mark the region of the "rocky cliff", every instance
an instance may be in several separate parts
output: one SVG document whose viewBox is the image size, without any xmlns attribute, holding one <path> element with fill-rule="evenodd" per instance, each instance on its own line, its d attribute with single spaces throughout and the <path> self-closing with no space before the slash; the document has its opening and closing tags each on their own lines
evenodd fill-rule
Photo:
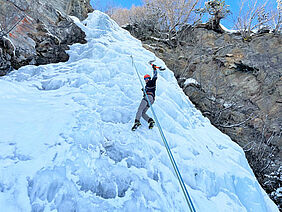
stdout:
<svg viewBox="0 0 282 212">
<path fill-rule="evenodd" d="M 177 36 L 170 40 L 159 37 L 150 31 L 145 31 L 135 26 L 127 26 L 126 29 L 143 42 L 144 47 L 153 52 L 166 62 L 167 66 L 174 72 L 179 84 L 190 99 L 203 114 L 208 117 L 215 126 L 228 135 L 244 149 L 249 162 L 261 184 L 281 208 L 282 201 L 277 196 L 281 195 L 282 151 L 281 129 L 282 125 L 282 59 L 281 34 L 263 33 L 254 34 L 251 40 L 245 42 L 239 34 L 220 33 L 197 27 L 187 26 L 180 31 Z"/>
<path fill-rule="evenodd" d="M 82 20 L 87 17 L 87 13 L 93 11 L 88 0 L 84 1 L 78 0 L 51 0 L 47 1 L 41 0 L 0 0 L 0 24 L 1 29 L 0 36 L 0 76 L 5 74 L 13 69 L 17 69 L 24 65 L 33 64 L 37 65 L 63 61 L 68 60 L 68 54 L 64 51 L 68 49 L 68 45 L 79 42 L 80 43 L 85 43 L 85 34 L 80 28 L 75 25 L 73 21 L 68 15 L 75 16 Z"/>
</svg>

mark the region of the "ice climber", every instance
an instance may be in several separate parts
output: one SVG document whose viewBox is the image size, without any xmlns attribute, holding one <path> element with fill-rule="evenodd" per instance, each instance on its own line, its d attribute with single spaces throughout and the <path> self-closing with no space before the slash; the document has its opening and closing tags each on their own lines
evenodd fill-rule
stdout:
<svg viewBox="0 0 282 212">
<path fill-rule="evenodd" d="M 143 97 L 139 106 L 137 113 L 136 112 L 135 122 L 132 128 L 132 131 L 134 131 L 141 125 L 140 121 L 141 115 L 149 124 L 149 129 L 152 129 L 155 123 L 155 121 L 150 117 L 146 114 L 146 113 L 150 106 L 148 102 L 147 98 L 145 94 L 146 91 L 146 93 L 151 104 L 151 105 L 154 103 L 155 99 L 156 84 L 157 76 L 157 69 L 161 70 L 162 71 L 166 69 L 159 67 L 154 64 L 150 63 L 152 65 L 153 71 L 153 77 L 151 80 L 151 76 L 148 74 L 144 75 L 144 79 L 146 83 L 145 88 L 145 92 L 142 87 L 143 95 Z"/>
</svg>

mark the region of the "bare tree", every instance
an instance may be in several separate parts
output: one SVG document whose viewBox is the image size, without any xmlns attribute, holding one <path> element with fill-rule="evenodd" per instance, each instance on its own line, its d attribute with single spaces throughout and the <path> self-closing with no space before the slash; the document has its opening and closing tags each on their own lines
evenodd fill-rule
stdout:
<svg viewBox="0 0 282 212">
<path fill-rule="evenodd" d="M 262 4 L 260 4 L 258 0 L 241 0 L 241 5 L 238 16 L 236 19 L 234 26 L 241 34 L 244 40 L 248 40 L 251 38 L 251 34 L 253 30 L 262 28 L 264 26 L 271 21 L 274 17 L 270 10 L 267 9 L 267 7 L 268 1 L 266 1 Z"/>
<path fill-rule="evenodd" d="M 225 2 L 225 0 L 210 0 L 206 2 L 205 3 L 205 7 L 196 10 L 196 13 L 198 13 L 202 16 L 206 13 L 207 13 L 212 16 L 211 17 L 206 25 L 207 28 L 214 30 L 218 32 L 223 32 L 223 31 L 220 26 L 220 20 L 224 18 L 230 14 L 229 5 L 228 6 Z"/>
<path fill-rule="evenodd" d="M 152 10 L 152 13 L 156 13 L 154 11 L 161 13 L 160 18 L 160 28 L 171 33 L 173 31 L 175 31 L 182 26 L 182 25 L 187 23 L 190 17 L 192 12 L 197 4 L 198 4 L 199 0 L 145 0 L 145 7 L 150 10 Z"/>
<path fill-rule="evenodd" d="M 282 14 L 282 0 L 278 0 L 276 1 L 277 3 L 277 9 L 276 13 L 273 18 L 274 24 L 274 32 L 279 32 L 281 30 Z"/>
<path fill-rule="evenodd" d="M 253 170 L 257 177 L 261 179 L 269 176 L 265 176 L 266 172 L 266 171 L 273 162 L 273 156 L 279 152 L 278 147 L 279 143 L 278 145 L 279 140 L 281 137 L 281 131 L 276 132 L 271 130 L 268 120 L 268 116 L 266 114 L 266 118 L 262 119 L 263 124 L 261 130 L 257 131 L 254 128 L 253 135 L 250 135 L 250 139 L 249 141 L 243 148 L 249 160 L 251 166 Z"/>
<path fill-rule="evenodd" d="M 112 8 L 107 10 L 107 14 L 121 26 L 125 24 L 129 23 L 129 21 L 130 11 L 128 9 L 124 8 Z"/>
<path fill-rule="evenodd" d="M 139 28 L 143 28 L 151 30 L 163 38 L 166 38 L 169 42 L 175 36 L 178 30 L 188 23 L 192 13 L 199 0 L 144 0 L 144 6 L 134 6 L 129 10 L 119 8 L 112 12 L 111 17 L 121 25 L 125 24 L 126 22 L 131 25 L 138 24 Z"/>
</svg>

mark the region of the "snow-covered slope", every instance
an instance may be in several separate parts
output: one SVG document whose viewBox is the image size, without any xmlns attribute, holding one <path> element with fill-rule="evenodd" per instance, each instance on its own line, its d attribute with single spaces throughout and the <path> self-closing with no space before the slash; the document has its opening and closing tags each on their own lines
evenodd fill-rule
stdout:
<svg viewBox="0 0 282 212">
<path fill-rule="evenodd" d="M 76 22 L 87 34 L 88 43 L 83 45 L 79 44 L 73 45 L 69 51 L 70 59 L 67 63 L 52 64 L 37 67 L 28 65 L 0 80 L 0 211 L 10 212 L 26 211 L 189 211 L 157 128 L 148 131 L 147 124 L 142 120 L 142 127 L 135 132 L 130 131 L 137 108 L 142 97 L 141 86 L 131 62 L 130 55 L 134 57 L 137 68 L 141 74 L 152 73 L 148 61 L 154 59 L 154 55 L 143 48 L 141 42 L 131 37 L 129 33 L 120 28 L 107 15 L 95 10 L 84 23 Z M 156 101 L 153 105 L 186 185 L 197 211 L 239 211 L 278 211 L 277 207 L 268 197 L 256 180 L 244 156 L 242 149 L 214 127 L 194 107 L 178 86 L 172 72 L 167 70 L 158 74 Z M 157 59 L 157 65 L 165 66 L 162 60 Z"/>
</svg>

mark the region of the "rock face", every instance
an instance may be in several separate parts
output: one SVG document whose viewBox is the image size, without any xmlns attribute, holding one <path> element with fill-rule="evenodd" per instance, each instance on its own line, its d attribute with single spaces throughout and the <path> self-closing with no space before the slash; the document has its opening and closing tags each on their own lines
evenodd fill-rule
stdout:
<svg viewBox="0 0 282 212">
<path fill-rule="evenodd" d="M 0 0 L 0 22 L 1 26 L 0 41 L 0 75 L 4 75 L 13 68 L 17 69 L 23 65 L 32 64 L 38 65 L 69 60 L 66 51 L 69 45 L 75 43 L 85 43 L 85 34 L 80 28 L 75 25 L 73 21 L 68 15 L 75 16 L 82 20 L 87 17 L 87 13 L 93 11 L 89 3 L 89 0 L 85 1 L 75 0 L 59 0 L 61 1 L 51 0 L 47 1 L 41 0 Z"/>
<path fill-rule="evenodd" d="M 125 27 L 135 36 L 143 42 L 143 46 L 165 61 L 168 67 L 174 72 L 179 84 L 195 105 L 204 115 L 208 117 L 215 126 L 228 135 L 244 149 L 249 162 L 261 184 L 274 200 L 282 208 L 281 198 L 276 198 L 274 193 L 280 191 L 282 167 L 282 141 L 281 137 L 282 121 L 282 55 L 281 34 L 262 33 L 254 35 L 250 41 L 243 41 L 239 34 L 219 33 L 210 30 L 188 26 L 178 33 L 177 37 L 169 41 L 164 39 L 154 38 L 152 32 L 145 32 L 135 26 Z"/>
</svg>

